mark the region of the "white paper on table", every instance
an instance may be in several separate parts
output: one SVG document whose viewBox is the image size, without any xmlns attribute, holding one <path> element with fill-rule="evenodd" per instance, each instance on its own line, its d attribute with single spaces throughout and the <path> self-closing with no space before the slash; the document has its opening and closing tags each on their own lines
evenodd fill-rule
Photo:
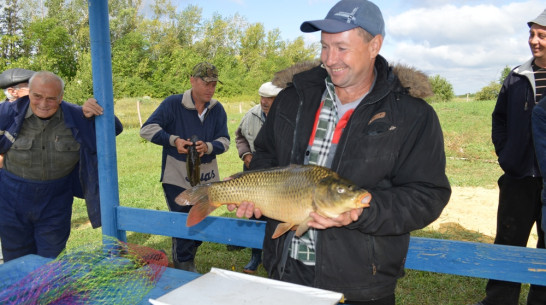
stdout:
<svg viewBox="0 0 546 305">
<path fill-rule="evenodd" d="M 325 305 L 330 305 L 337 304 L 344 297 L 341 293 L 310 287 L 265 278 L 216 268 L 212 267 L 211 271 L 156 299 L 149 299 L 150 303 L 154 305 L 175 305 L 190 304 L 194 305 L 205 304 L 220 304 L 224 305 L 237 304 L 257 304 L 261 305 L 276 304 L 282 304 L 287 305 L 292 304 Z"/>
</svg>

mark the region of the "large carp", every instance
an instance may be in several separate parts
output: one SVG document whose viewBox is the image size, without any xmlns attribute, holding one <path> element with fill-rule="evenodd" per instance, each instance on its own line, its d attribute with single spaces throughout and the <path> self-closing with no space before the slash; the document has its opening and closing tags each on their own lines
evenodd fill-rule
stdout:
<svg viewBox="0 0 546 305">
<path fill-rule="evenodd" d="M 281 167 L 263 170 L 241 172 L 232 176 L 228 180 L 203 184 L 184 191 L 174 199 L 178 205 L 194 205 L 191 209 L 187 218 L 187 226 L 192 226 L 198 223 L 218 207 L 222 205 L 231 204 L 239 205 L 243 201 L 253 202 L 261 211 L 264 216 L 281 221 L 273 234 L 273 238 L 277 238 L 297 225 L 296 235 L 301 236 L 308 228 L 307 224 L 312 218 L 308 215 L 313 211 L 323 216 L 334 218 L 345 212 L 355 208 L 364 208 L 369 206 L 371 195 L 368 191 L 358 188 L 350 181 L 341 177 L 333 171 L 325 167 L 310 165 L 292 165 L 287 167 Z"/>
<path fill-rule="evenodd" d="M 187 147 L 188 151 L 186 161 L 186 166 L 188 181 L 192 187 L 198 185 L 200 182 L 200 158 L 196 148 L 196 142 L 199 141 L 198 137 L 195 135 L 193 135 L 190 140 L 193 143 Z"/>
</svg>

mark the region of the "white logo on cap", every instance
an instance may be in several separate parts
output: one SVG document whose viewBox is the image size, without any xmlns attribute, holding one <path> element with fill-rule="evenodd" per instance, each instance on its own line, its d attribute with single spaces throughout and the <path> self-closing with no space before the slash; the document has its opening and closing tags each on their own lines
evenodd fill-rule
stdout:
<svg viewBox="0 0 546 305">
<path fill-rule="evenodd" d="M 358 10 L 359 9 L 357 6 L 356 9 L 355 7 L 351 13 L 345 12 L 339 12 L 335 14 L 335 16 L 339 16 L 347 19 L 346 23 L 351 23 L 353 20 L 353 23 L 356 19 L 354 16 Z"/>
</svg>

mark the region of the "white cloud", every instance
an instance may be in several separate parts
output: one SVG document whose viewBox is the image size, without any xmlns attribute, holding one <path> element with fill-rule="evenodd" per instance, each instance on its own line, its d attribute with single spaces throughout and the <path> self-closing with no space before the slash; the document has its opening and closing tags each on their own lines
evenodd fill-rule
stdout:
<svg viewBox="0 0 546 305">
<path fill-rule="evenodd" d="M 410 8 L 397 15 L 386 16 L 387 33 L 385 43 L 384 54 L 389 60 L 406 63 L 416 67 L 431 75 L 439 75 L 447 79 L 454 87 L 456 94 L 475 93 L 492 81 L 498 80 L 500 73 L 505 66 L 513 67 L 527 60 L 531 55 L 527 42 L 528 32 L 527 22 L 540 14 L 544 8 L 544 4 L 537 1 L 514 2 L 501 5 L 496 0 L 489 3 L 471 4 L 477 1 L 458 1 L 458 5 L 452 1 L 409 1 Z"/>
</svg>

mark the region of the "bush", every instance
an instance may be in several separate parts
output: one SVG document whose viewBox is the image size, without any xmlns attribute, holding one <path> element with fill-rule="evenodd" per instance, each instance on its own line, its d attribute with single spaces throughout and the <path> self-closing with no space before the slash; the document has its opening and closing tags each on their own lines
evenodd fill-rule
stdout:
<svg viewBox="0 0 546 305">
<path fill-rule="evenodd" d="M 439 102 L 448 102 L 454 98 L 455 96 L 452 85 L 444 78 L 438 75 L 433 76 L 428 78 L 431 84 L 433 92 L 434 92 L 434 96 L 427 98 L 428 103 Z"/>
<path fill-rule="evenodd" d="M 475 98 L 475 99 L 480 101 L 491 100 L 496 100 L 497 98 L 502 85 L 496 82 L 492 81 L 490 84 L 485 87 L 483 87 L 480 91 L 476 93 Z"/>
</svg>

